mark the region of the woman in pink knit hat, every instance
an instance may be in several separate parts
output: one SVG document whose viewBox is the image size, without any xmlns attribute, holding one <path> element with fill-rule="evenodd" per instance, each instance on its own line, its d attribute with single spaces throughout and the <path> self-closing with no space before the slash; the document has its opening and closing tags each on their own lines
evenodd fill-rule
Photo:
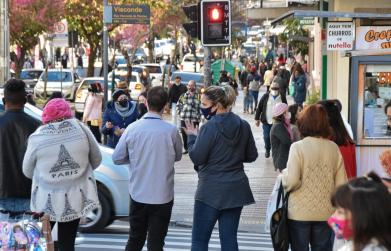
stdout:
<svg viewBox="0 0 391 251">
<path fill-rule="evenodd" d="M 288 111 L 288 105 L 284 103 L 279 103 L 274 106 L 272 113 L 273 119 L 273 125 L 271 129 L 270 136 L 271 140 L 272 154 L 273 161 L 275 168 L 275 170 L 280 172 L 287 167 L 286 166 L 288 160 L 289 152 L 290 147 L 292 143 L 292 131 L 290 125 L 290 114 Z"/>
<path fill-rule="evenodd" d="M 32 185 L 30 209 L 35 212 L 43 212 L 49 215 L 52 227 L 58 222 L 58 246 L 59 250 L 73 251 L 78 226 L 81 217 L 85 216 L 89 211 L 99 207 L 99 203 L 93 170 L 100 165 L 102 157 L 96 140 L 90 130 L 79 121 L 73 117 L 69 104 L 63 98 L 54 98 L 47 103 L 42 114 L 42 125 L 29 137 L 28 144 L 23 163 L 23 174 L 32 180 Z"/>
</svg>

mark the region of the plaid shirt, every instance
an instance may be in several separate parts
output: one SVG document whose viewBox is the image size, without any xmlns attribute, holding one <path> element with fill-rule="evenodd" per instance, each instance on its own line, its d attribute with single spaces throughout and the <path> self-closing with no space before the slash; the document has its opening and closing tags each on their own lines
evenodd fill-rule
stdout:
<svg viewBox="0 0 391 251">
<path fill-rule="evenodd" d="M 191 96 L 189 92 L 185 92 L 187 93 L 182 94 L 177 104 L 177 112 L 180 116 L 180 120 L 189 120 L 193 122 L 199 122 L 201 119 L 201 112 L 200 105 L 201 103 L 200 98 L 200 94 L 196 93 L 195 94 Z"/>
</svg>

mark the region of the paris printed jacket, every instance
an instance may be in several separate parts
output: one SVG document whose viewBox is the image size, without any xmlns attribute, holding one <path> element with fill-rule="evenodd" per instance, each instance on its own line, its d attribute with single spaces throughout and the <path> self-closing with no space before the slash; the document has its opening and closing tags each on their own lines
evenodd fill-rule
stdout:
<svg viewBox="0 0 391 251">
<path fill-rule="evenodd" d="M 39 127 L 36 132 L 29 137 L 27 149 L 23 163 L 23 172 L 27 177 L 32 179 L 31 203 L 30 205 L 31 211 L 38 212 L 44 212 L 49 215 L 51 221 L 66 222 L 80 218 L 85 215 L 89 211 L 99 207 L 99 203 L 93 170 L 99 166 L 102 159 L 98 144 L 89 129 L 80 122 L 75 119 L 70 119 L 59 122 L 51 123 Z"/>
</svg>

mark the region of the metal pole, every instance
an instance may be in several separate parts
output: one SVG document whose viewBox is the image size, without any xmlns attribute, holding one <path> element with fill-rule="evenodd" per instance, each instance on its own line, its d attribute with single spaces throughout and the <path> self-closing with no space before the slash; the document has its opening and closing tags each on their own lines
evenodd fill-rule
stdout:
<svg viewBox="0 0 391 251">
<path fill-rule="evenodd" d="M 9 54 L 10 56 L 9 49 L 9 27 L 8 6 L 8 1 L 5 1 L 1 0 L 0 3 L 0 85 L 4 84 L 10 77 L 9 72 L 10 74 L 9 67 Z"/>
<path fill-rule="evenodd" d="M 212 85 L 212 81 L 211 66 L 211 51 L 210 47 L 205 46 L 204 49 L 204 77 L 205 87 L 208 87 Z"/>
<path fill-rule="evenodd" d="M 104 88 L 104 106 L 105 108 L 108 101 L 108 32 L 107 25 L 104 21 L 103 32 L 103 60 L 102 64 L 103 68 Z M 108 4 L 108 0 L 104 0 L 104 9 Z"/>
</svg>

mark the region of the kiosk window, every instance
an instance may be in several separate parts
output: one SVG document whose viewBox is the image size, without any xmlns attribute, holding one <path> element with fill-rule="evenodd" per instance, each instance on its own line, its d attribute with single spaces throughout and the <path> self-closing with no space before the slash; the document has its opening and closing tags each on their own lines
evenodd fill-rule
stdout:
<svg viewBox="0 0 391 251">
<path fill-rule="evenodd" d="M 391 65 L 367 65 L 365 72 L 365 83 L 363 96 L 364 104 L 364 121 L 363 134 L 365 138 L 391 138 L 391 129 L 388 125 L 391 121 L 391 109 L 385 109 L 390 101 L 391 103 Z"/>
</svg>

